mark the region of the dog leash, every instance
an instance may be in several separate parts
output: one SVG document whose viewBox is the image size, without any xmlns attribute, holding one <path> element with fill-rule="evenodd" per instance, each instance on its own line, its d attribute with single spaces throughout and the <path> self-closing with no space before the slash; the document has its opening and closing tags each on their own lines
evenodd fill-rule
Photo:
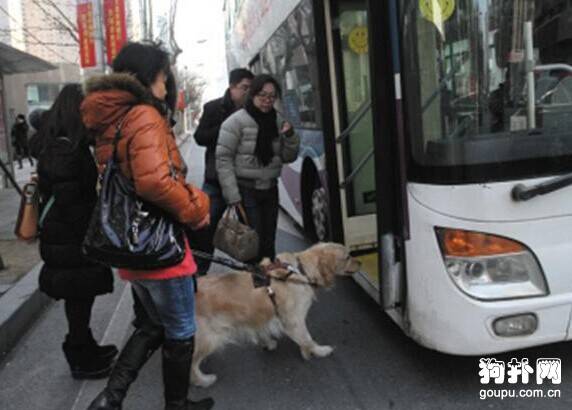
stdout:
<svg viewBox="0 0 572 410">
<path fill-rule="evenodd" d="M 217 256 L 197 250 L 192 250 L 192 255 L 236 270 L 247 271 L 254 277 L 255 287 L 268 286 L 271 279 L 283 282 L 287 282 L 314 287 L 319 287 L 319 284 L 311 280 L 304 271 L 294 267 L 292 265 L 279 261 L 273 262 L 267 267 L 240 262 L 233 259 Z M 278 277 L 270 274 L 269 272 L 276 269 L 284 269 L 288 272 L 285 277 Z M 296 278 L 290 278 L 295 273 L 304 276 L 307 280 L 300 280 Z"/>
<path fill-rule="evenodd" d="M 228 267 L 232 269 L 240 270 L 244 270 L 250 272 L 254 272 L 258 269 L 254 265 L 241 262 L 237 261 L 233 259 L 216 256 L 208 253 L 193 249 L 192 252 L 193 256 L 203 259 Z"/>
<path fill-rule="evenodd" d="M 192 254 L 197 257 L 203 259 L 208 260 L 217 264 L 231 268 L 231 269 L 249 272 L 253 277 L 253 281 L 256 288 L 270 285 L 270 275 L 261 267 L 256 265 L 244 263 L 233 259 L 217 256 L 193 249 Z"/>
<path fill-rule="evenodd" d="M 315 288 L 319 287 L 318 283 L 311 280 L 307 275 L 299 260 L 298 262 L 301 269 L 298 269 L 277 259 L 266 267 L 244 263 L 228 258 L 220 257 L 194 249 L 192 252 L 194 256 L 237 270 L 247 271 L 253 276 L 253 283 L 255 288 L 265 287 L 269 298 L 274 308 L 275 313 L 279 317 L 281 316 L 276 298 L 276 294 L 271 285 L 272 279 L 279 281 L 309 286 Z M 277 277 L 269 273 L 274 269 L 284 269 L 288 271 L 285 277 Z M 306 280 L 300 280 L 296 278 L 290 278 L 295 273 L 305 276 Z"/>
</svg>

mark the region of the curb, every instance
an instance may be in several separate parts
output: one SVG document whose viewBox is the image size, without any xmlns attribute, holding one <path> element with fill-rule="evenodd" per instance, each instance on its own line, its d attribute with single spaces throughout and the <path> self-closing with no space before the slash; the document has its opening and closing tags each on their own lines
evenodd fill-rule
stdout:
<svg viewBox="0 0 572 410">
<path fill-rule="evenodd" d="M 0 361 L 4 358 L 36 320 L 40 312 L 50 303 L 51 299 L 47 296 L 40 292 L 38 285 L 38 278 L 42 264 L 43 263 L 39 263 L 13 286 L 10 290 L 0 297 Z"/>
</svg>

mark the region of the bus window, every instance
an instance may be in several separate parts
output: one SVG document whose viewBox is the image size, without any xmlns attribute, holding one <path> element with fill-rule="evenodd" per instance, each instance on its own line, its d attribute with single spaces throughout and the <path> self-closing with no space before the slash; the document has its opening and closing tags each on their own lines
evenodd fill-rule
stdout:
<svg viewBox="0 0 572 410">
<path fill-rule="evenodd" d="M 260 56 L 258 53 L 249 63 L 248 65 L 251 72 L 258 74 L 261 72 L 261 65 Z"/>
<path fill-rule="evenodd" d="M 495 181 L 546 175 L 569 170 L 572 163 L 572 135 L 568 132 L 572 125 L 572 40 L 566 35 L 558 36 L 553 33 L 567 32 L 568 18 L 572 12 L 572 5 L 566 1 L 518 0 L 468 0 L 453 2 L 444 10 L 427 10 L 416 0 L 405 0 L 402 9 L 402 24 L 404 59 L 403 81 L 413 163 L 412 176 L 414 180 L 437 183 Z M 532 35 L 526 35 L 526 26 L 532 27 Z M 527 46 L 532 46 L 532 55 L 526 52 Z"/>
<path fill-rule="evenodd" d="M 288 119 L 296 128 L 321 129 L 320 101 L 318 89 L 318 67 L 316 61 L 316 54 L 315 37 L 311 1 L 304 0 L 294 13 L 293 12 L 272 36 L 261 52 L 260 65 L 262 72 L 271 73 L 281 83 L 283 95 L 281 108 Z"/>
</svg>

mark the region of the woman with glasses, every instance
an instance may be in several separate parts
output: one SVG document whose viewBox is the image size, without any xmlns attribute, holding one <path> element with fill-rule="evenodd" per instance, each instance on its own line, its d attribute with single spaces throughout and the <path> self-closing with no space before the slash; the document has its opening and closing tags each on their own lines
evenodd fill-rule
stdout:
<svg viewBox="0 0 572 410">
<path fill-rule="evenodd" d="M 265 257 L 275 259 L 275 243 L 278 215 L 278 194 L 277 181 L 284 163 L 294 162 L 298 155 L 299 139 L 290 123 L 284 120 L 274 108 L 275 101 L 280 97 L 281 89 L 277 81 L 269 75 L 263 74 L 253 78 L 244 108 L 231 115 L 221 126 L 216 151 L 216 167 L 225 202 L 230 206 L 243 206 L 250 224 L 258 233 L 260 246 L 257 260 L 250 262 L 257 262 Z"/>
</svg>

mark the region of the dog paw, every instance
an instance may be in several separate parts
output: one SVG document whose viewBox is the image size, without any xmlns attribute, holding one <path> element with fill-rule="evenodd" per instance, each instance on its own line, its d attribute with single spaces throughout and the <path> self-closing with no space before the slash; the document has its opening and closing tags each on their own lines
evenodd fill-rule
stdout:
<svg viewBox="0 0 572 410">
<path fill-rule="evenodd" d="M 265 341 L 263 345 L 264 349 L 269 351 L 273 351 L 276 350 L 278 344 L 276 340 L 270 339 L 272 340 Z"/>
<path fill-rule="evenodd" d="M 202 375 L 197 377 L 193 377 L 192 379 L 192 383 L 196 386 L 204 388 L 207 388 L 213 385 L 217 380 L 217 376 L 213 374 L 204 374 Z"/>
<path fill-rule="evenodd" d="M 312 354 L 313 354 L 318 357 L 322 358 L 330 355 L 333 351 L 333 347 L 325 345 L 326 346 L 315 346 L 312 350 Z"/>
<path fill-rule="evenodd" d="M 303 358 L 303 359 L 307 361 L 311 359 L 312 355 L 311 348 L 303 347 L 301 347 L 301 354 Z"/>
</svg>

